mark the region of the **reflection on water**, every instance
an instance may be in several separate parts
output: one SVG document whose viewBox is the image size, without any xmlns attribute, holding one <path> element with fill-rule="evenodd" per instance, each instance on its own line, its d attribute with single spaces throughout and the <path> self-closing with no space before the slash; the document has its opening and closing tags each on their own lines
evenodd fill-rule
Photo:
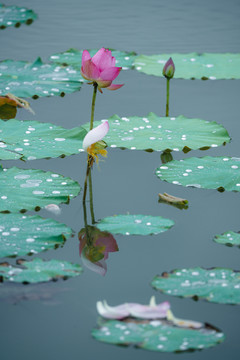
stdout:
<svg viewBox="0 0 240 360">
<path fill-rule="evenodd" d="M 80 242 L 79 249 L 80 256 L 84 265 L 91 270 L 103 276 L 107 273 L 107 266 L 106 261 L 108 257 L 109 252 L 115 252 L 119 250 L 117 243 L 115 239 L 112 234 L 106 231 L 101 231 L 95 226 L 87 224 L 87 210 L 86 206 L 85 197 L 83 199 L 83 203 L 84 225 L 86 226 L 79 231 L 78 236 Z M 88 162 L 87 169 L 87 173 L 85 181 L 84 193 L 86 197 L 87 187 L 87 181 L 89 184 L 90 211 L 93 225 L 95 223 L 95 219 L 93 203 L 92 184 L 91 167 Z"/>
<path fill-rule="evenodd" d="M 99 274 L 104 276 L 107 270 L 107 266 L 106 261 L 110 252 L 115 252 L 119 250 L 117 243 L 112 234 L 105 231 L 101 231 L 97 228 L 93 226 L 88 226 L 88 224 L 86 228 L 81 229 L 78 235 L 80 241 L 79 250 L 82 261 L 85 266 L 91 270 Z"/>
</svg>

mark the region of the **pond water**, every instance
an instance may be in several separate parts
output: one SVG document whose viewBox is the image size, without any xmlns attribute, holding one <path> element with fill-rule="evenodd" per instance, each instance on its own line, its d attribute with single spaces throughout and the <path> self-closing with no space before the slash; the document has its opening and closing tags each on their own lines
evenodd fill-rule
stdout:
<svg viewBox="0 0 240 360">
<path fill-rule="evenodd" d="M 86 268 L 81 276 L 69 280 L 31 286 L 1 286 L 0 313 L 2 327 L 1 340 L 1 357 L 5 360 L 20 359 L 91 359 L 98 356 L 107 359 L 155 359 L 161 357 L 167 360 L 177 357 L 181 359 L 239 359 L 239 306 L 224 305 L 167 296 L 152 289 L 150 283 L 155 275 L 178 268 L 201 267 L 228 267 L 239 271 L 239 249 L 226 247 L 212 242 L 213 237 L 228 230 L 239 231 L 239 193 L 187 188 L 160 181 L 154 174 L 155 170 L 161 163 L 159 152 L 132 151 L 108 148 L 108 158 L 93 169 L 93 192 L 95 217 L 99 219 L 116 214 L 132 214 L 159 215 L 174 220 L 175 226 L 165 233 L 149 236 L 114 236 L 119 246 L 119 252 L 112 253 L 107 262 L 108 270 L 104 278 Z M 139 1 L 91 0 L 87 1 L 67 0 L 34 1 L 22 0 L 20 5 L 33 9 L 38 15 L 38 19 L 30 26 L 23 25 L 18 29 L 10 27 L 0 32 L 1 60 L 9 59 L 34 61 L 40 55 L 45 62 L 51 54 L 64 51 L 70 48 L 89 49 L 105 47 L 145 54 L 204 52 L 239 52 L 239 25 L 240 5 L 238 0 L 221 1 L 173 0 L 168 2 L 160 0 Z M 199 352 L 178 354 L 150 352 L 133 348 L 118 347 L 98 342 L 91 337 L 91 330 L 95 327 L 97 320 L 96 301 L 106 299 L 111 306 L 131 301 L 146 304 L 152 295 L 156 296 L 157 302 L 170 301 L 173 312 L 178 317 L 211 323 L 226 334 L 225 342 L 215 347 Z M 174 159 L 182 159 L 194 156 L 239 156 L 239 98 L 240 82 L 235 80 L 195 81 L 174 79 L 171 83 L 170 115 L 175 116 L 182 114 L 190 118 L 199 118 L 220 123 L 227 129 L 232 139 L 229 144 L 205 151 L 177 152 L 173 154 Z M 105 91 L 97 96 L 95 115 L 96 120 L 107 118 L 114 114 L 121 116 L 146 115 L 151 111 L 164 117 L 165 105 L 165 80 L 130 70 L 120 72 L 117 83 L 125 83 L 123 88 L 115 92 Z M 52 123 L 68 128 L 84 124 L 90 120 L 90 110 L 92 87 L 84 85 L 80 91 L 64 97 L 54 97 L 29 100 L 36 116 L 23 110 L 18 111 L 17 118 Z M 44 217 L 51 217 L 71 227 L 75 232 L 75 236 L 67 241 L 63 248 L 42 253 L 38 256 L 47 259 L 57 259 L 80 263 L 78 232 L 84 225 L 81 194 L 67 205 L 62 205 L 61 215 L 55 216 L 43 209 L 38 214 Z M 23 161 L 3 161 L 5 167 L 17 166 L 26 169 L 32 168 L 52 171 L 73 178 L 83 187 L 86 169 L 86 153 L 73 156 L 48 160 Z M 158 193 L 165 192 L 189 200 L 188 210 L 180 210 L 168 205 L 158 203 Z M 12 5 L 12 1 L 5 0 L 5 5 Z"/>
</svg>

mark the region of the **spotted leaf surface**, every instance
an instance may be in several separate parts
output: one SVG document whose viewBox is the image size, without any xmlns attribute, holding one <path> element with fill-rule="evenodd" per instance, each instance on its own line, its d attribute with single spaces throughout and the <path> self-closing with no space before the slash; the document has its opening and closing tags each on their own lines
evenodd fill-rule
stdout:
<svg viewBox="0 0 240 360">
<path fill-rule="evenodd" d="M 49 60 L 56 63 L 66 65 L 70 65 L 79 70 L 81 69 L 81 65 L 82 57 L 83 50 L 73 49 L 72 49 L 67 50 L 67 51 L 50 56 Z M 124 70 L 126 70 L 133 67 L 133 63 L 136 56 L 137 55 L 133 52 L 125 52 L 112 49 L 110 49 L 112 54 L 112 56 L 114 56 L 116 60 L 116 66 L 120 67 Z M 92 58 L 92 56 L 99 50 L 93 49 L 92 50 L 88 50 Z M 85 80 L 83 79 L 83 81 L 87 81 Z"/>
<path fill-rule="evenodd" d="M 117 345 L 133 345 L 143 349 L 162 352 L 171 352 L 193 350 L 198 350 L 211 347 L 216 345 L 224 340 L 224 334 L 221 332 L 210 326 L 208 327 L 203 325 L 201 329 L 189 329 L 181 328 L 166 320 L 138 321 L 130 318 L 128 321 L 105 320 L 101 319 L 99 328 L 93 330 L 92 335 L 95 339 L 104 342 Z"/>
<path fill-rule="evenodd" d="M 2 4 L 0 4 L 0 29 L 4 29 L 9 26 L 13 26 L 17 27 L 21 25 L 22 23 L 26 23 L 28 25 L 32 23 L 37 17 L 36 13 L 33 11 L 24 7 L 12 6 L 6 6 Z"/>
<path fill-rule="evenodd" d="M 7 121 L 0 121 L 0 158 L 4 160 L 9 159 L 15 159 L 20 158 L 24 160 L 32 160 L 44 158 L 62 157 L 78 153 L 82 150 L 82 141 L 88 131 L 80 127 L 68 130 L 53 124 L 36 122 L 37 121 L 20 121 L 13 119 Z"/>
<path fill-rule="evenodd" d="M 117 216 L 107 217 L 99 221 L 96 225 L 101 231 L 107 231 L 114 234 L 131 235 L 144 235 L 157 234 L 166 231 L 171 228 L 175 224 L 172 220 L 164 218 L 160 216 L 134 215 L 115 215 Z"/>
<path fill-rule="evenodd" d="M 240 304 L 240 272 L 233 271 L 232 269 L 218 268 L 207 269 L 199 268 L 192 268 L 190 269 L 185 269 L 175 270 L 170 273 L 165 273 L 161 276 L 156 276 L 151 283 L 154 288 L 164 293 L 175 296 L 201 298 L 211 302 L 227 304 Z"/>
<path fill-rule="evenodd" d="M 218 243 L 221 244 L 229 246 L 239 246 L 240 248 L 240 233 L 237 233 L 232 231 L 228 231 L 221 235 L 216 235 L 214 239 L 213 240 Z"/>
<path fill-rule="evenodd" d="M 24 210 L 38 210 L 42 207 L 51 204 L 67 203 L 73 197 L 78 195 L 80 191 L 80 187 L 78 183 L 69 178 L 67 178 L 61 175 L 50 172 L 45 172 L 41 170 L 25 170 L 14 167 L 7 169 L 0 168 L 0 186 L 1 190 L 0 201 L 0 212 L 6 212 L 4 211 L 14 212 Z"/>
<path fill-rule="evenodd" d="M 39 57 L 34 63 L 22 61 L 7 60 L 0 62 L 0 95 L 4 95 L 10 92 L 19 97 L 32 97 L 36 98 L 41 96 L 50 96 L 57 95 L 64 96 L 64 94 L 71 93 L 80 90 L 82 82 L 82 77 L 78 71 L 70 67 L 63 67 L 53 64 L 44 64 Z"/>
<path fill-rule="evenodd" d="M 114 147 L 127 148 L 133 150 L 149 150 L 162 151 L 166 149 L 175 151 L 195 149 L 218 146 L 230 141 L 228 133 L 224 127 L 216 123 L 198 119 L 189 119 L 182 116 L 169 118 L 163 117 L 159 117 L 153 113 L 149 113 L 147 117 L 120 117 L 115 115 L 108 119 L 110 128 L 108 133 L 104 139 L 110 147 Z M 82 127 L 89 130 L 89 123 Z M 96 127 L 101 122 L 95 122 Z"/>
<path fill-rule="evenodd" d="M 220 191 L 240 191 L 240 158 L 218 157 L 213 157 L 193 158 L 195 157 L 183 160 L 171 162 L 163 165 L 156 169 L 156 175 L 161 179 L 174 184 L 189 187 L 193 187 L 209 189 L 217 189 Z"/>
<path fill-rule="evenodd" d="M 64 244 L 65 239 L 71 236 L 72 230 L 65 225 L 51 219 L 44 219 L 38 216 L 27 216 L 19 214 L 0 214 L 0 257 L 15 256 L 23 256 L 29 254 L 35 254 L 49 249 L 53 249 Z"/>
<path fill-rule="evenodd" d="M 20 264 L 24 267 L 18 267 L 12 266 L 6 263 L 0 264 L 0 276 L 3 280 L 8 281 L 20 283 L 36 283 L 49 281 L 58 279 L 62 278 L 66 279 L 66 278 L 78 276 L 82 273 L 82 268 L 79 264 L 74 264 L 64 261 L 55 260 L 45 261 L 39 258 L 36 258 L 31 261 L 23 261 L 22 260 Z"/>
<path fill-rule="evenodd" d="M 222 79 L 240 79 L 240 54 L 224 53 L 205 53 L 201 54 L 195 53 L 190 53 L 188 54 L 165 54 L 148 56 L 142 55 L 136 57 L 134 63 L 135 68 L 139 71 L 149 75 L 162 76 L 162 72 L 164 65 L 171 56 L 175 65 L 175 71 L 174 78 L 211 80 Z"/>
</svg>

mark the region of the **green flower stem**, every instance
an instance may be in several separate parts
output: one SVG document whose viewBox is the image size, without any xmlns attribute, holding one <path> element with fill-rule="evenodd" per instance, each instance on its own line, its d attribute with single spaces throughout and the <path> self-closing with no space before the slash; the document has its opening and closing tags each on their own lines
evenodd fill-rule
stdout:
<svg viewBox="0 0 240 360">
<path fill-rule="evenodd" d="M 91 167 L 90 169 L 88 178 L 89 182 L 89 188 L 90 204 L 90 209 L 92 221 L 92 224 L 95 224 L 96 223 L 94 213 L 93 202 L 92 187 L 92 182 L 91 171 Z"/>
<path fill-rule="evenodd" d="M 84 201 L 83 205 L 84 219 L 84 224 L 86 233 L 87 241 L 87 245 L 90 246 L 91 244 L 91 240 L 88 229 L 87 218 L 87 214 L 86 205 Z"/>
<path fill-rule="evenodd" d="M 91 156 L 88 155 L 87 167 L 85 179 L 84 184 L 83 202 L 84 205 L 86 201 L 87 187 L 88 178 L 90 170 Z"/>
<path fill-rule="evenodd" d="M 91 114 L 90 129 L 91 131 L 93 128 L 94 119 L 95 103 L 96 97 L 98 86 L 98 84 L 96 83 L 93 84 L 94 89 L 93 94 L 92 101 Z"/>
<path fill-rule="evenodd" d="M 170 79 L 167 78 L 167 89 L 166 104 L 166 117 L 170 116 L 169 115 L 169 93 Z"/>
</svg>

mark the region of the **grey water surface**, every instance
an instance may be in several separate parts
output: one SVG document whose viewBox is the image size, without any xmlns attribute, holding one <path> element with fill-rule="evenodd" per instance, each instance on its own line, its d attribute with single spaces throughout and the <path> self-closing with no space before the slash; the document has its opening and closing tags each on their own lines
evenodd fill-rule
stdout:
<svg viewBox="0 0 240 360">
<path fill-rule="evenodd" d="M 150 287 L 150 282 L 154 276 L 173 269 L 199 266 L 208 267 L 227 267 L 240 270 L 240 254 L 238 248 L 230 248 L 214 243 L 212 237 L 229 230 L 240 231 L 239 215 L 240 205 L 238 193 L 186 188 L 160 181 L 153 172 L 160 164 L 160 153 L 114 149 L 108 149 L 108 158 L 93 170 L 93 191 L 95 215 L 97 219 L 116 214 L 133 214 L 160 215 L 175 221 L 175 226 L 167 232 L 152 236 L 115 236 L 120 251 L 109 255 L 107 275 L 103 277 L 85 268 L 83 275 L 73 279 L 31 287 L 1 288 L 0 303 L 1 334 L 0 339 L 0 357 L 5 360 L 76 359 L 92 360 L 96 358 L 121 360 L 143 359 L 186 360 L 239 359 L 239 307 L 176 298 L 158 293 Z M 201 52 L 239 52 L 240 38 L 239 24 L 240 4 L 238 0 L 181 0 L 90 0 L 86 1 L 80 0 L 23 0 L 15 3 L 35 10 L 39 18 L 30 26 L 23 25 L 18 29 L 10 27 L 0 32 L 0 60 L 9 59 L 34 61 L 39 55 L 45 62 L 51 54 L 73 48 L 86 49 L 106 47 L 145 54 Z M 151 352 L 105 344 L 92 339 L 90 333 L 97 320 L 96 301 L 105 299 L 112 306 L 127 302 L 136 302 L 147 304 L 152 295 L 156 295 L 157 302 L 170 301 L 173 312 L 178 317 L 211 323 L 222 330 L 226 336 L 225 342 L 215 347 L 200 352 L 176 354 Z M 170 114 L 174 116 L 181 115 L 218 122 L 226 127 L 232 139 L 231 144 L 206 151 L 192 151 L 188 154 L 174 153 L 174 159 L 181 159 L 193 156 L 239 156 L 240 130 L 239 94 L 240 82 L 236 80 L 226 81 L 194 81 L 176 79 L 171 82 Z M 151 111 L 163 116 L 165 100 L 165 80 L 129 70 L 122 71 L 116 82 L 126 84 L 120 90 L 113 92 L 105 90 L 103 94 L 97 94 L 95 117 L 98 121 L 117 113 L 121 116 L 146 115 Z M 86 123 L 90 118 L 92 87 L 84 85 L 80 91 L 64 97 L 53 97 L 30 100 L 35 116 L 23 110 L 18 111 L 17 119 L 43 121 L 70 128 Z M 80 263 L 78 231 L 84 226 L 82 204 L 80 195 L 68 205 L 62 205 L 62 212 L 59 217 L 42 210 L 39 215 L 55 218 L 73 228 L 76 236 L 68 240 L 63 248 L 42 253 L 40 257 L 47 259 L 55 258 Z M 83 153 L 62 159 L 26 161 L 5 161 L 3 166 L 49 170 L 71 177 L 83 186 L 87 155 Z M 181 211 L 168 205 L 158 203 L 158 193 L 169 193 L 189 200 L 189 209 Z M 5 5 L 12 5 L 14 1 L 4 0 Z"/>
</svg>

